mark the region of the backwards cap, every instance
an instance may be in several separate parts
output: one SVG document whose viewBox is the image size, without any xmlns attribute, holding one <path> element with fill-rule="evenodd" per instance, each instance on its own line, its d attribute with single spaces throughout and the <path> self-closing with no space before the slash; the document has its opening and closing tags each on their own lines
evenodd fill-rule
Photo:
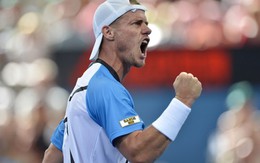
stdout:
<svg viewBox="0 0 260 163">
<path fill-rule="evenodd" d="M 130 0 L 107 0 L 101 4 L 96 10 L 93 21 L 93 27 L 96 40 L 89 59 L 93 61 L 97 59 L 98 58 L 99 50 L 102 40 L 103 37 L 102 30 L 103 27 L 111 24 L 112 23 L 121 16 L 125 14 L 127 12 L 131 10 L 132 11 L 134 11 L 138 9 L 146 11 L 145 10 L 147 9 L 143 6 L 138 4 L 132 4 L 128 1 Z"/>
</svg>

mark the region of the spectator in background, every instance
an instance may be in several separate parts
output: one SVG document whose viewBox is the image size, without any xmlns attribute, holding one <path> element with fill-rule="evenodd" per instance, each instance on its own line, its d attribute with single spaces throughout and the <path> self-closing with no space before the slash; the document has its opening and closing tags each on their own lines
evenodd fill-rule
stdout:
<svg viewBox="0 0 260 163">
<path fill-rule="evenodd" d="M 218 124 L 217 129 L 214 134 L 210 137 L 209 142 L 209 162 L 212 163 L 260 163 L 260 115 L 259 110 L 256 109 L 254 103 L 254 91 L 252 86 L 248 82 L 244 81 L 242 82 L 236 83 L 231 87 L 228 95 L 226 101 L 229 109 L 220 116 L 218 120 Z"/>
</svg>

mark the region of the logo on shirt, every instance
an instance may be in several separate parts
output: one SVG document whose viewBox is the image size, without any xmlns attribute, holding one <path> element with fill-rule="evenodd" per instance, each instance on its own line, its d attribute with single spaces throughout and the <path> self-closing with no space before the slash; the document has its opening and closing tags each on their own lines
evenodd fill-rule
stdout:
<svg viewBox="0 0 260 163">
<path fill-rule="evenodd" d="M 139 116 L 132 116 L 134 117 L 130 117 L 120 121 L 120 123 L 121 127 L 125 127 L 130 125 L 135 124 L 140 122 L 140 120 Z"/>
</svg>

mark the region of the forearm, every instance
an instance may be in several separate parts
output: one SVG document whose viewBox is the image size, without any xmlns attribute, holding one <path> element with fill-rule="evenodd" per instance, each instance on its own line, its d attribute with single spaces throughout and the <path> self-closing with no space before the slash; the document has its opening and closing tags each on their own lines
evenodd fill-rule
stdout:
<svg viewBox="0 0 260 163">
<path fill-rule="evenodd" d="M 58 149 L 52 144 L 50 144 L 50 145 L 46 151 L 45 150 L 44 157 L 42 163 L 61 163 L 63 161 L 63 157 L 62 152 Z"/>
<path fill-rule="evenodd" d="M 170 143 L 171 142 L 168 138 L 155 128 L 152 126 L 148 126 L 145 130 L 141 131 L 137 131 L 132 133 L 131 134 L 121 138 L 120 143 L 117 144 L 117 147 L 122 154 L 131 162 L 133 163 L 138 162 L 153 162 L 160 156 Z"/>
<path fill-rule="evenodd" d="M 176 99 L 173 99 L 165 110 L 159 118 L 149 127 L 142 131 L 138 131 L 130 134 L 126 136 L 122 137 L 118 144 L 119 151 L 124 155 L 132 162 L 152 162 L 161 155 L 161 154 L 166 148 L 170 142 L 175 140 L 183 124 L 191 111 L 189 107 L 188 107 L 180 101 Z M 134 161 L 130 160 L 133 159 Z"/>
</svg>

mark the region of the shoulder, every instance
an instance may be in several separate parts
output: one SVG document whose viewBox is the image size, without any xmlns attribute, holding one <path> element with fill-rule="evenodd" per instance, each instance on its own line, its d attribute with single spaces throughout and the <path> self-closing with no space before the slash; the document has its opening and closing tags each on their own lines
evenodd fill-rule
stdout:
<svg viewBox="0 0 260 163">
<path fill-rule="evenodd" d="M 89 84 L 88 90 L 90 91 L 101 92 L 105 92 L 107 93 L 112 92 L 116 93 L 123 92 L 128 92 L 124 86 L 113 77 L 110 73 L 105 67 L 101 67 L 95 74 L 90 81 Z"/>
</svg>

